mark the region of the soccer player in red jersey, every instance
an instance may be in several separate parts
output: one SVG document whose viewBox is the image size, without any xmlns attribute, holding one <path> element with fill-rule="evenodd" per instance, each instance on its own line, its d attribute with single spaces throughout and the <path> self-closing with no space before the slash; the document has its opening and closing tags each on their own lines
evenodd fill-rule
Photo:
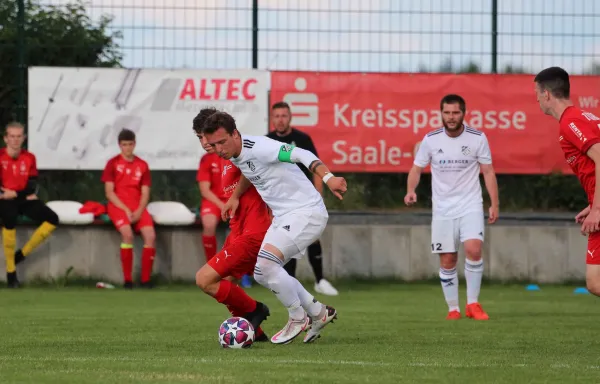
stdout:
<svg viewBox="0 0 600 384">
<path fill-rule="evenodd" d="M 207 262 L 217 253 L 217 247 L 216 230 L 220 219 L 221 211 L 225 201 L 221 186 L 221 178 L 220 159 L 218 155 L 211 151 L 207 153 L 201 158 L 197 175 L 197 179 L 202 199 L 200 211 L 203 231 L 202 240 Z"/>
<path fill-rule="evenodd" d="M 150 196 L 151 176 L 147 162 L 133 154 L 136 142 L 135 132 L 124 128 L 119 134 L 118 141 L 121 153 L 108 161 L 102 176 L 102 180 L 105 184 L 105 193 L 108 200 L 107 213 L 113 223 L 121 235 L 122 241 L 120 249 L 120 253 L 124 278 L 124 288 L 133 289 L 133 281 L 132 274 L 134 257 L 133 246 L 134 231 L 140 233 L 144 242 L 141 265 L 141 285 L 146 288 L 152 288 L 151 276 L 155 252 L 155 232 L 152 217 L 146 209 Z"/>
<path fill-rule="evenodd" d="M 595 295 L 600 297 L 600 188 L 597 188 L 597 181 L 600 177 L 600 118 L 589 112 L 574 106 L 570 98 L 570 82 L 568 73 L 564 69 L 557 67 L 549 67 L 537 74 L 534 80 L 536 96 L 542 111 L 558 120 L 560 125 L 559 143 L 564 153 L 567 162 L 577 176 L 585 191 L 588 199 L 589 205 L 576 216 L 576 222 L 581 224 L 581 232 L 588 236 L 588 245 L 586 263 L 586 282 L 588 291 Z"/>
<path fill-rule="evenodd" d="M 269 316 L 269 310 L 267 306 L 253 299 L 240 287 L 231 281 L 230 276 L 239 279 L 244 275 L 253 274 L 259 250 L 271 221 L 268 209 L 256 189 L 250 188 L 241 196 L 237 215 L 228 222 L 231 230 L 222 249 L 202 267 L 196 272 L 196 283 L 204 292 L 213 297 L 219 302 L 225 304 L 232 315 L 246 318 L 253 326 L 256 331 L 255 341 L 269 341 L 259 325 Z M 221 183 L 224 196 L 228 199 L 235 189 L 239 181 L 241 173 L 230 161 L 219 158 L 219 162 L 222 176 Z M 202 109 L 194 120 L 193 125 L 194 130 L 201 141 L 205 149 L 212 151 L 211 147 L 206 144 L 202 135 L 201 130 L 207 118 L 217 110 L 211 108 Z"/>
<path fill-rule="evenodd" d="M 5 148 L 0 149 L 0 161 L 1 165 L 0 172 L 0 216 L 3 225 L 2 236 L 7 275 L 7 284 L 9 288 L 18 288 L 20 284 L 17 277 L 16 264 L 24 261 L 25 257 L 45 241 L 56 228 L 59 223 L 59 219 L 56 213 L 37 198 L 37 183 L 38 173 L 35 155 L 22 148 L 25 137 L 25 127 L 19 123 L 14 122 L 7 125 L 4 134 Z M 40 224 L 23 248 L 16 251 L 16 228 L 18 217 L 22 214 Z"/>
</svg>

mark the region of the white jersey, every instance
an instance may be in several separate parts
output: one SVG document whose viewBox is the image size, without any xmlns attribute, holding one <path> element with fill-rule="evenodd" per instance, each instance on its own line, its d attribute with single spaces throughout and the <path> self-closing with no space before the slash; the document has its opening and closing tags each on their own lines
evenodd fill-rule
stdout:
<svg viewBox="0 0 600 384">
<path fill-rule="evenodd" d="M 242 151 L 237 158 L 232 157 L 230 160 L 255 187 L 265 203 L 271 208 L 274 217 L 278 217 L 293 211 L 307 208 L 311 209 L 315 207 L 326 208 L 321 195 L 310 181 L 296 164 L 279 161 L 280 152 L 289 152 L 292 147 L 264 136 L 256 136 L 242 135 Z"/>
<path fill-rule="evenodd" d="M 466 126 L 463 132 L 459 137 L 451 137 L 447 135 L 443 127 L 427 134 L 422 141 L 415 158 L 414 164 L 423 168 L 430 164 L 432 176 L 432 194 L 433 208 L 432 213 L 434 218 L 454 219 L 475 211 L 483 211 L 483 202 L 481 186 L 479 177 L 480 171 L 480 164 L 492 164 L 492 158 L 488 142 L 485 133 Z"/>
</svg>

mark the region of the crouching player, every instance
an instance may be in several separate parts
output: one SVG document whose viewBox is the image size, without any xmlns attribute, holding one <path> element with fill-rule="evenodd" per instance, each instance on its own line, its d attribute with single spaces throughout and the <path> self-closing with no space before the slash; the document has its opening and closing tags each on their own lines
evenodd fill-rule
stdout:
<svg viewBox="0 0 600 384">
<path fill-rule="evenodd" d="M 37 180 L 38 174 L 35 155 L 22 148 L 25 137 L 24 126 L 19 123 L 9 123 L 6 128 L 4 135 L 6 147 L 0 150 L 0 161 L 2 165 L 0 172 L 0 184 L 2 193 L 0 193 L 0 216 L 3 225 L 2 236 L 7 275 L 7 284 L 9 288 L 19 288 L 19 283 L 16 271 L 16 264 L 24 261 L 27 256 L 47 239 L 59 223 L 59 219 L 56 213 L 37 198 Z M 26 244 L 20 249 L 15 252 L 16 244 L 16 228 L 18 217 L 21 213 L 40 224 Z"/>
<path fill-rule="evenodd" d="M 243 276 L 254 272 L 257 256 L 266 233 L 271 223 L 271 219 L 266 205 L 262 200 L 256 189 L 252 187 L 241 196 L 237 214 L 229 222 L 230 232 L 221 251 L 208 261 L 196 274 L 196 284 L 206 293 L 225 305 L 233 316 L 243 317 L 251 323 L 256 331 L 255 341 L 269 341 L 259 325 L 270 315 L 268 306 L 251 298 L 244 290 L 229 279 L 230 276 L 239 279 Z M 239 182 L 241 171 L 229 161 L 219 158 L 222 174 L 221 184 L 226 198 L 230 197 Z M 193 127 L 203 146 L 209 153 L 213 152 L 212 147 L 206 144 L 201 132 L 202 127 L 207 118 L 217 110 L 210 108 L 202 110 L 194 120 Z"/>
</svg>

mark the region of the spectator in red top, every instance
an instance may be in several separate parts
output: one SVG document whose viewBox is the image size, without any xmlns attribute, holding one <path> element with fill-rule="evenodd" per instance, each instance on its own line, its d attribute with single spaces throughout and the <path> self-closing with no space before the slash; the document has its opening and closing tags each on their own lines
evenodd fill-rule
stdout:
<svg viewBox="0 0 600 384">
<path fill-rule="evenodd" d="M 220 159 L 218 155 L 213 152 L 211 148 L 207 149 L 207 153 L 200 159 L 199 168 L 197 174 L 197 179 L 201 196 L 201 203 L 200 212 L 203 232 L 202 235 L 202 241 L 207 261 L 213 258 L 217 252 L 216 230 L 218 225 L 225 199 L 221 186 L 221 178 Z"/>
<path fill-rule="evenodd" d="M 151 276 L 155 252 L 155 232 L 153 220 L 146 208 L 150 197 L 151 176 L 147 162 L 134 155 L 136 141 L 135 132 L 123 128 L 118 137 L 118 144 L 122 152 L 108 161 L 102 176 L 102 180 L 105 184 L 105 193 L 108 200 L 107 213 L 113 223 L 121 235 L 122 239 L 120 253 L 124 278 L 124 288 L 131 289 L 133 285 L 132 273 L 134 256 L 133 249 L 133 242 L 134 232 L 139 232 L 143 238 L 144 244 L 141 267 L 141 285 L 146 288 L 152 288 Z"/>
<path fill-rule="evenodd" d="M 57 214 L 37 198 L 37 182 L 38 174 L 35 155 L 22 148 L 25 137 L 25 130 L 23 125 L 16 123 L 7 124 L 4 135 L 6 147 L 0 150 L 0 161 L 1 165 L 0 174 L 0 217 L 3 225 L 2 236 L 7 275 L 7 283 L 9 288 L 18 288 L 19 284 L 16 271 L 16 264 L 20 263 L 35 249 L 48 238 L 55 229 L 59 222 Z M 16 244 L 16 226 L 19 215 L 24 215 L 40 224 L 23 248 L 15 252 Z"/>
</svg>

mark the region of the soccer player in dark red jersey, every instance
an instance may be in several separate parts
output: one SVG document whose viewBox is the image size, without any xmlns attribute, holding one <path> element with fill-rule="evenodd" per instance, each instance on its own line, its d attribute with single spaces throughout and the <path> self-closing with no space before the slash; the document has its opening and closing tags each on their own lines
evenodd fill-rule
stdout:
<svg viewBox="0 0 600 384">
<path fill-rule="evenodd" d="M 121 153 L 108 161 L 102 175 L 102 181 L 105 185 L 105 193 L 108 200 L 107 213 L 113 223 L 121 235 L 122 241 L 120 249 L 120 253 L 124 278 L 124 287 L 128 289 L 134 288 L 132 275 L 134 258 L 133 245 L 134 232 L 139 232 L 143 239 L 144 244 L 141 263 L 141 285 L 146 288 L 152 288 L 151 276 L 155 254 L 155 232 L 153 220 L 146 208 L 150 197 L 151 178 L 148 163 L 134 154 L 136 142 L 135 132 L 124 128 L 119 134 L 118 141 Z"/>
<path fill-rule="evenodd" d="M 253 274 L 259 250 L 267 230 L 271 223 L 271 218 L 267 207 L 256 190 L 252 187 L 241 196 L 237 213 L 229 222 L 230 232 L 222 249 L 202 267 L 196 274 L 196 284 L 206 293 L 225 305 L 233 316 L 243 317 L 252 323 L 256 332 L 255 341 L 269 341 L 267 337 L 259 326 L 269 315 L 269 310 L 267 306 L 253 299 L 240 287 L 231 281 L 230 276 L 239 279 L 244 275 Z M 239 181 L 241 173 L 230 161 L 219 158 L 219 163 L 222 177 L 221 184 L 224 196 L 228 199 L 235 189 Z M 207 108 L 202 110 L 194 120 L 193 127 L 205 149 L 212 150 L 205 142 L 201 132 L 205 120 L 217 110 L 211 108 Z"/>
<path fill-rule="evenodd" d="M 56 228 L 59 223 L 59 219 L 56 213 L 37 198 L 37 182 L 38 174 L 35 155 L 22 148 L 25 137 L 25 127 L 19 123 L 14 122 L 7 125 L 4 134 L 5 148 L 0 149 L 0 161 L 1 165 L 0 174 L 0 216 L 3 225 L 2 236 L 7 275 L 7 284 L 9 288 L 16 288 L 20 286 L 16 271 L 16 264 L 24 261 L 25 257 L 45 241 Z M 19 250 L 15 251 L 16 245 L 16 228 L 18 216 L 22 214 L 40 224 L 26 244 Z"/>
<path fill-rule="evenodd" d="M 536 96 L 542 111 L 558 120 L 560 125 L 560 130 L 558 141 L 564 153 L 567 162 L 577 176 L 586 193 L 589 205 L 576 216 L 576 222 L 581 224 L 581 232 L 588 236 L 588 245 L 586 263 L 586 282 L 588 291 L 595 295 L 600 297 L 600 188 L 597 188 L 597 181 L 600 177 L 600 118 L 589 112 L 574 106 L 570 98 L 570 82 L 568 73 L 564 69 L 557 67 L 549 67 L 537 74 L 534 80 Z"/>
<path fill-rule="evenodd" d="M 211 151 L 202 156 L 197 174 L 197 179 L 202 199 L 200 211 L 203 232 L 202 241 L 207 261 L 214 257 L 217 251 L 216 229 L 220 220 L 221 211 L 225 201 L 221 186 L 221 178 L 220 157 Z"/>
</svg>

